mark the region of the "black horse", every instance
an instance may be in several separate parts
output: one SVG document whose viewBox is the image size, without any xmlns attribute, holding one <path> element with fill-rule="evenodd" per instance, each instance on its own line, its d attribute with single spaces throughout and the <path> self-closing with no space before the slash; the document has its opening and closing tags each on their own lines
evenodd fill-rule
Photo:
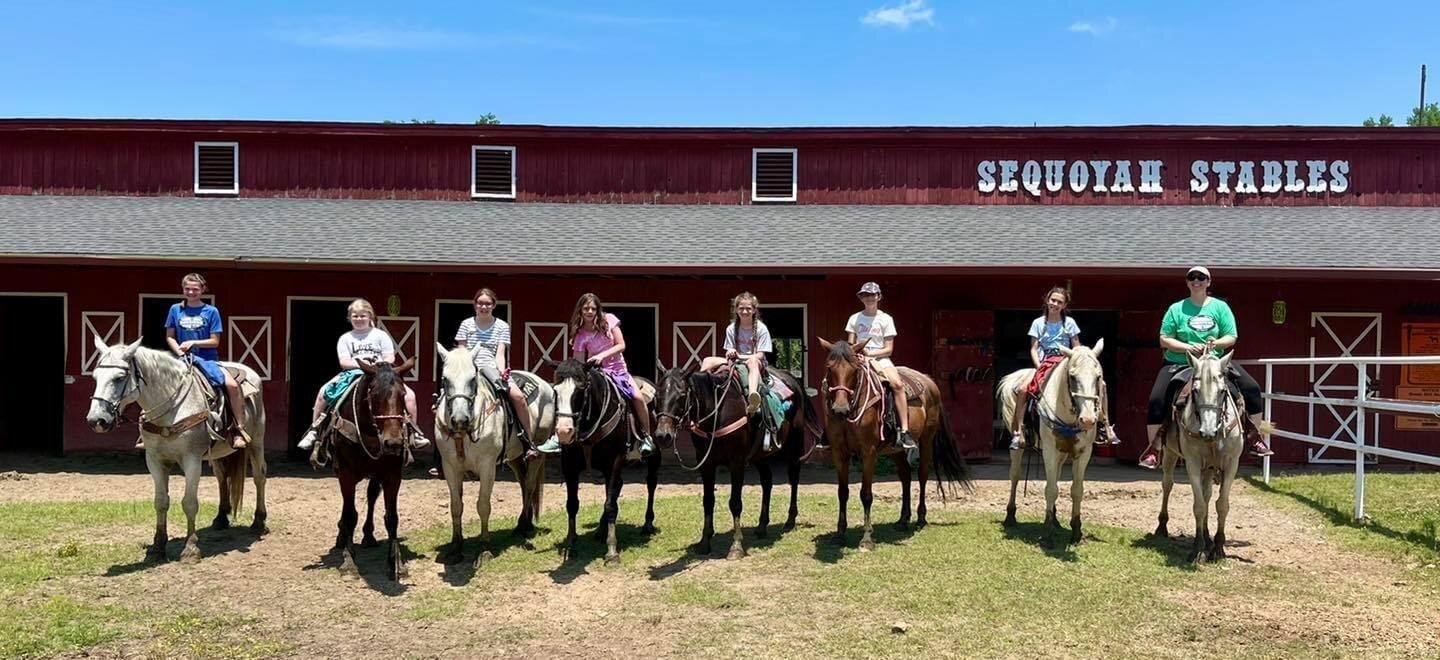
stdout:
<svg viewBox="0 0 1440 660">
<path fill-rule="evenodd" d="M 568 534 L 562 549 L 563 556 L 568 559 L 574 551 L 576 540 L 576 518 L 579 508 L 578 488 L 580 475 L 587 463 L 602 473 L 607 488 L 604 509 L 597 531 L 597 539 L 607 542 L 606 564 L 619 562 L 616 532 L 618 501 L 623 484 L 623 471 L 632 431 L 632 408 L 600 367 L 569 358 L 556 367 L 555 397 L 556 401 L 556 434 L 562 444 L 561 461 L 567 492 Z M 654 534 L 654 503 L 660 459 L 658 451 L 646 459 L 648 499 L 644 525 L 641 530 L 645 535 Z M 640 378 L 634 378 L 637 388 L 650 383 Z"/>
<path fill-rule="evenodd" d="M 377 498 L 383 488 L 386 510 L 384 521 L 389 538 L 388 564 L 391 578 L 397 581 L 407 574 L 399 547 L 397 499 L 405 461 L 405 449 L 408 438 L 405 401 L 405 387 L 400 377 L 413 367 L 413 360 L 407 360 L 398 367 L 383 363 L 372 366 L 363 362 L 358 365 L 365 373 L 349 394 L 336 403 L 335 421 L 326 431 L 321 451 L 328 448 L 340 486 L 343 504 L 334 550 L 342 553 L 342 570 L 357 572 L 354 562 L 353 535 L 358 519 L 355 497 L 356 484 L 368 477 L 368 508 L 362 543 L 366 547 L 378 546 L 378 542 L 374 536 L 374 512 Z"/>
<path fill-rule="evenodd" d="M 769 429 L 760 416 L 746 415 L 745 387 L 734 374 L 714 375 L 691 368 L 670 370 L 663 375 L 657 396 L 658 419 L 655 439 L 664 446 L 670 446 L 681 429 L 688 430 L 700 459 L 696 467 L 702 472 L 703 485 L 704 530 L 695 551 L 709 555 L 712 546 L 716 472 L 720 465 L 727 466 L 731 479 L 730 511 L 733 518 L 734 536 L 728 559 L 745 557 L 741 518 L 743 508 L 742 493 L 747 463 L 755 465 L 761 477 L 762 501 L 757 537 L 765 538 L 768 533 L 772 484 L 771 458 L 782 458 L 787 465 L 790 487 L 790 504 L 784 530 L 793 529 L 798 514 L 797 495 L 807 427 L 817 434 L 821 432 L 817 417 L 799 382 L 788 372 L 768 367 L 770 378 L 782 382 L 796 394 L 778 429 Z M 765 451 L 763 436 L 768 431 L 774 433 L 771 451 Z"/>
</svg>

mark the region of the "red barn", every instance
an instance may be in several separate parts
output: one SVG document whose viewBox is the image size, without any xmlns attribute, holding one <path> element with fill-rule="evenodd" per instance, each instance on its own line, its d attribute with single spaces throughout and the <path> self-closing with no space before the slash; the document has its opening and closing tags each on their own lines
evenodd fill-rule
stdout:
<svg viewBox="0 0 1440 660">
<path fill-rule="evenodd" d="M 334 372 L 333 340 L 348 327 L 342 309 L 354 296 L 371 299 L 404 354 L 420 359 L 414 385 L 423 398 L 432 390 L 435 340 L 448 342 L 478 286 L 495 288 L 516 334 L 511 362 L 531 368 L 564 352 L 566 323 L 578 294 L 593 290 L 624 318 L 632 370 L 644 375 L 718 352 L 731 296 L 744 289 L 757 293 L 783 363 L 816 384 L 822 374 L 814 337 L 839 337 L 862 281 L 878 280 L 900 329 L 896 358 L 939 379 L 967 455 L 987 455 L 995 441 L 992 404 L 995 376 L 1025 363 L 1025 330 L 1050 285 L 1071 286 L 1085 342 L 1106 338 L 1107 372 L 1127 459 L 1139 453 L 1147 388 L 1161 358 L 1156 339 L 1162 310 L 1185 294 L 1182 276 L 1188 265 L 1206 264 L 1239 317 L 1241 358 L 1422 352 L 1440 343 L 1440 130 L 1271 127 L 663 129 L 214 121 L 0 120 L 0 318 L 13 376 L 0 385 L 0 448 L 59 451 L 128 447 L 130 437 L 95 435 L 82 423 L 92 386 L 93 340 L 163 342 L 162 318 L 185 271 L 204 271 L 228 325 L 222 353 L 264 374 L 271 450 L 293 447 L 315 388 Z M 1381 445 L 1412 450 L 1434 448 L 1438 425 L 1385 421 L 1380 428 Z M 1382 394 L 1414 398 L 1440 394 L 1440 372 L 1382 373 Z M 1276 389 L 1296 393 L 1330 382 L 1354 382 L 1354 372 L 1278 371 Z M 1345 417 L 1288 406 L 1277 420 L 1282 427 L 1343 432 Z M 1279 441 L 1281 461 L 1325 460 L 1303 447 Z"/>
</svg>

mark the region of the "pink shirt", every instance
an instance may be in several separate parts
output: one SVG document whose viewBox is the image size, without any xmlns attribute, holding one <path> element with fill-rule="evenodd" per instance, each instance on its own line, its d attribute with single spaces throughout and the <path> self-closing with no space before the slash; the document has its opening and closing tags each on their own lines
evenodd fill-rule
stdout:
<svg viewBox="0 0 1440 660">
<path fill-rule="evenodd" d="M 612 347 L 616 344 L 609 335 L 598 332 L 590 328 L 586 328 L 579 330 L 572 340 L 571 352 L 574 357 L 583 361 Z M 614 375 L 628 375 L 628 369 L 622 352 L 618 352 L 604 359 L 601 366 L 606 371 Z M 606 313 L 605 318 L 610 331 L 620 326 L 620 320 L 612 314 Z"/>
</svg>

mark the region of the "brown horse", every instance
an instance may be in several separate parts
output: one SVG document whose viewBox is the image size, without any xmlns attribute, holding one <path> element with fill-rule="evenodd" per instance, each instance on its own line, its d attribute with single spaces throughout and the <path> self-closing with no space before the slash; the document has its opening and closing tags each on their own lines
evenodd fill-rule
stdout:
<svg viewBox="0 0 1440 660">
<path fill-rule="evenodd" d="M 343 502 L 342 514 L 338 524 L 339 532 L 332 552 L 342 552 L 341 569 L 350 572 L 359 572 L 354 563 L 353 535 L 358 518 L 355 497 L 356 485 L 363 479 L 370 478 L 367 490 L 368 508 L 362 543 L 365 548 L 377 546 L 373 518 L 377 497 L 383 488 L 386 509 L 385 524 L 389 539 L 388 563 L 391 579 L 398 581 L 407 574 L 399 546 L 397 501 L 402 472 L 405 465 L 408 433 L 404 385 L 400 377 L 414 366 L 413 359 L 407 359 L 397 368 L 385 363 L 371 365 L 361 362 L 358 367 L 365 373 L 360 381 L 336 403 L 335 420 L 324 432 L 321 447 L 328 447 L 339 483 Z"/>
<path fill-rule="evenodd" d="M 704 522 L 702 537 L 695 547 L 699 554 L 708 555 L 712 549 L 716 473 L 719 466 L 727 466 L 731 479 L 730 509 L 733 521 L 733 539 L 728 558 L 737 559 L 745 556 L 741 517 L 743 508 L 742 493 L 747 462 L 756 466 L 761 478 L 762 498 L 757 537 L 767 538 L 773 480 L 770 459 L 780 457 L 787 463 L 790 488 L 789 508 L 784 530 L 794 529 L 798 513 L 797 494 L 807 426 L 818 430 L 818 422 L 799 382 L 788 372 L 770 367 L 769 372 L 772 378 L 783 383 L 795 393 L 795 400 L 775 434 L 772 449 L 766 452 L 762 438 L 766 428 L 746 413 L 744 387 L 734 373 L 716 376 L 690 368 L 670 370 L 663 374 L 656 398 L 658 412 L 655 439 L 663 446 L 673 445 L 675 437 L 681 428 L 688 429 L 701 459 L 694 468 L 702 473 Z"/>
<path fill-rule="evenodd" d="M 843 537 L 847 528 L 848 483 L 851 457 L 858 454 L 862 464 L 862 485 L 860 495 L 864 510 L 864 535 L 859 546 L 862 551 L 874 550 L 871 516 L 872 492 L 877 455 L 884 454 L 894 457 L 903 490 L 901 513 L 897 526 L 907 530 L 911 517 L 911 468 L 898 444 L 881 430 L 887 407 L 885 379 L 859 358 L 862 341 L 852 346 L 843 341 L 829 342 L 820 337 L 820 343 L 829 352 L 826 363 L 826 398 L 829 411 L 825 433 L 830 442 L 838 483 L 839 506 L 837 535 Z M 916 512 L 918 525 L 926 525 L 925 490 L 931 467 L 938 468 L 937 489 L 943 499 L 946 495 L 945 481 L 971 491 L 969 469 L 955 447 L 948 420 L 943 410 L 939 389 L 932 379 L 911 369 L 900 367 L 902 377 L 921 386 L 919 402 L 908 405 L 909 425 L 919 446 L 919 500 Z M 894 396 L 907 396 L 903 391 Z"/>
</svg>

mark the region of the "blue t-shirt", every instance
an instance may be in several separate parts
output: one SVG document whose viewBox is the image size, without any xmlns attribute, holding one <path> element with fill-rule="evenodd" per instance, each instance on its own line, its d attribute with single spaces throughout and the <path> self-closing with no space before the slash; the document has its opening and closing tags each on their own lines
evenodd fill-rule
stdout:
<svg viewBox="0 0 1440 660">
<path fill-rule="evenodd" d="M 174 329 L 177 342 L 204 340 L 223 332 L 221 317 L 217 308 L 209 304 L 204 304 L 198 307 L 191 307 L 182 302 L 174 304 L 170 309 L 165 324 L 165 329 Z M 212 361 L 220 361 L 218 349 L 211 347 L 194 347 L 190 353 L 199 358 Z"/>
<path fill-rule="evenodd" d="M 1080 334 L 1080 330 L 1072 317 L 1066 316 L 1062 322 L 1047 322 L 1045 316 L 1035 318 L 1027 335 L 1037 339 L 1040 352 L 1042 358 L 1061 354 L 1059 347 L 1071 348 L 1072 339 Z"/>
</svg>

